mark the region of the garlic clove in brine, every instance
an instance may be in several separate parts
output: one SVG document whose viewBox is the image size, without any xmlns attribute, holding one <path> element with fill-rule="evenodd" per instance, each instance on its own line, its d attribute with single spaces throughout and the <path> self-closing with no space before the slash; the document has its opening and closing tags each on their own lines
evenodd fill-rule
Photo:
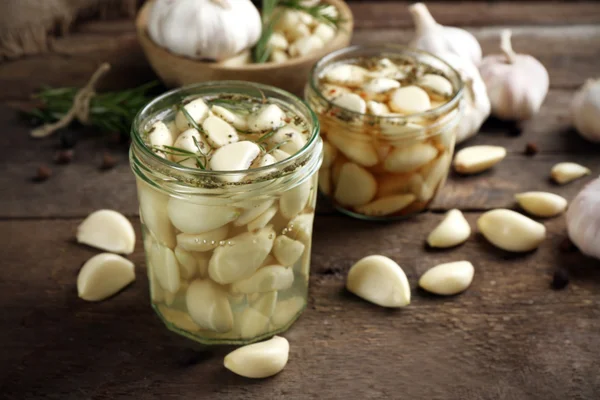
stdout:
<svg viewBox="0 0 600 400">
<path fill-rule="evenodd" d="M 576 246 L 586 255 L 600 259 L 600 176 L 587 185 L 575 198 L 571 203 L 568 209 L 566 217 L 569 237 Z"/>
<path fill-rule="evenodd" d="M 482 56 L 482 52 L 480 44 L 472 34 L 465 30 L 460 28 L 443 26 L 437 23 L 430 13 L 425 4 L 421 3 L 415 3 L 409 7 L 409 11 L 412 17 L 416 27 L 416 34 L 410 45 L 415 48 L 427 51 L 435 55 L 443 58 L 441 54 L 449 52 L 454 54 L 476 65 L 481 61 Z"/>
<path fill-rule="evenodd" d="M 575 95 L 572 101 L 571 108 L 573 123 L 579 134 L 588 140 L 595 142 L 600 142 L 600 79 L 589 79 Z"/>
<path fill-rule="evenodd" d="M 545 98 L 549 88 L 549 77 L 546 68 L 536 59 L 529 55 L 515 53 L 511 46 L 511 30 L 503 30 L 501 38 L 501 48 L 504 54 L 486 56 L 479 66 L 482 77 L 486 85 L 488 94 L 492 107 L 492 114 L 500 119 L 521 121 L 528 119 L 538 112 Z"/>
</svg>

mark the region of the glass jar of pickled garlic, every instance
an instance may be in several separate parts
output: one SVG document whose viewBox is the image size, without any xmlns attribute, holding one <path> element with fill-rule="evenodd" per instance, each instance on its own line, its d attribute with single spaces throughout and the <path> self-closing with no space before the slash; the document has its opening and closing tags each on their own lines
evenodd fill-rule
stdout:
<svg viewBox="0 0 600 400">
<path fill-rule="evenodd" d="M 319 174 L 319 187 L 322 193 L 332 200 L 337 209 L 354 217 L 372 220 L 387 220 L 414 214 L 427 208 L 444 184 L 449 170 L 454 148 L 457 125 L 461 116 L 463 84 L 458 72 L 442 60 L 426 52 L 392 45 L 350 47 L 331 53 L 320 60 L 314 67 L 305 90 L 305 98 L 320 120 L 324 147 L 324 159 Z"/>
<path fill-rule="evenodd" d="M 158 97 L 140 111 L 132 127 L 131 165 L 136 177 L 152 306 L 169 329 L 204 344 L 246 344 L 284 331 L 299 317 L 307 302 L 312 230 L 317 192 L 317 173 L 322 160 L 322 143 L 317 117 L 301 99 L 279 89 L 252 83 L 230 81 L 204 83 L 175 90 Z"/>
</svg>

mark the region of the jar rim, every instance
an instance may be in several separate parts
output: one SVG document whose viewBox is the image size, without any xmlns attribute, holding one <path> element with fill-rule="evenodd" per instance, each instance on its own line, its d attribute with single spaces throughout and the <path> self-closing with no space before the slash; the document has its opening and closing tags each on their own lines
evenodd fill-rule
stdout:
<svg viewBox="0 0 600 400">
<path fill-rule="evenodd" d="M 268 85 L 238 80 L 227 80 L 223 81 L 208 81 L 179 87 L 166 92 L 152 100 L 139 110 L 133 121 L 130 134 L 132 141 L 132 145 L 141 150 L 151 160 L 183 174 L 192 174 L 196 176 L 209 176 L 213 177 L 237 175 L 250 173 L 255 174 L 280 167 L 292 165 L 308 153 L 318 141 L 320 128 L 317 116 L 304 100 L 284 90 Z M 147 146 L 141 135 L 142 127 L 151 117 L 150 110 L 159 103 L 180 95 L 185 92 L 189 92 L 214 91 L 217 95 L 219 89 L 236 89 L 256 89 L 257 93 L 267 94 L 274 93 L 278 95 L 289 105 L 300 106 L 302 109 L 303 117 L 309 125 L 310 134 L 306 144 L 299 150 L 287 158 L 267 166 L 241 170 L 206 170 L 185 166 L 178 163 L 161 157 Z"/>
<path fill-rule="evenodd" d="M 336 107 L 351 115 L 363 117 L 373 117 L 382 120 L 421 118 L 425 118 L 445 113 L 455 107 L 462 97 L 465 85 L 463 80 L 459 71 L 450 64 L 441 58 L 429 52 L 401 45 L 378 43 L 373 45 L 356 45 L 343 48 L 329 53 L 317 61 L 310 71 L 308 84 L 321 100 L 329 106 Z M 340 56 L 350 56 L 351 54 L 361 50 L 368 50 L 380 53 L 387 52 L 394 52 L 398 54 L 410 53 L 432 58 L 449 68 L 456 77 L 459 84 L 458 88 L 450 100 L 440 106 L 428 110 L 420 113 L 416 113 L 405 115 L 397 115 L 381 116 L 358 112 L 335 104 L 331 100 L 324 96 L 318 85 L 318 78 L 317 73 L 324 69 L 329 63 L 333 59 Z"/>
</svg>

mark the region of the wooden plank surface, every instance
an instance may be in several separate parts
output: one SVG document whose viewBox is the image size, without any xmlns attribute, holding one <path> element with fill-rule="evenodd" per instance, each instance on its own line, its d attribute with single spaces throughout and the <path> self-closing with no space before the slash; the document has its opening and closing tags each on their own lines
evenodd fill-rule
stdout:
<svg viewBox="0 0 600 400">
<path fill-rule="evenodd" d="M 515 256 L 494 249 L 477 235 L 456 250 L 428 252 L 422 247 L 424 238 L 442 216 L 427 213 L 399 224 L 372 224 L 333 215 L 316 219 L 309 305 L 302 317 L 285 336 L 291 341 L 290 361 L 283 373 L 271 379 L 250 382 L 223 369 L 222 358 L 231 347 L 189 349 L 189 343 L 168 333 L 149 306 L 141 239 L 131 259 L 137 264 L 137 282 L 113 299 L 100 303 L 86 303 L 76 298 L 75 281 L 79 266 L 96 251 L 73 243 L 73 233 L 80 220 L 1 221 L 0 232 L 10 232 L 4 252 L 4 278 L 0 282 L 0 322 L 4 328 L 0 345 L 0 370 L 5 371 L 0 389 L 5 399 L 167 399 L 196 398 L 259 399 L 401 398 L 458 399 L 592 398 L 600 387 L 596 358 L 600 333 L 600 271 L 596 262 L 575 253 L 562 253 L 557 249 L 565 234 L 562 217 L 545 222 L 550 236 L 535 253 Z M 356 259 L 372 253 L 382 253 L 401 263 L 413 287 L 412 305 L 402 310 L 386 310 L 361 301 L 344 290 L 345 273 Z M 471 259 L 477 269 L 472 287 L 460 296 L 443 299 L 415 290 L 418 275 L 437 262 Z M 552 270 L 559 265 L 572 272 L 572 284 L 563 291 L 554 291 L 549 288 Z M 469 213 L 467 217 L 473 227 L 478 213 Z"/>
</svg>

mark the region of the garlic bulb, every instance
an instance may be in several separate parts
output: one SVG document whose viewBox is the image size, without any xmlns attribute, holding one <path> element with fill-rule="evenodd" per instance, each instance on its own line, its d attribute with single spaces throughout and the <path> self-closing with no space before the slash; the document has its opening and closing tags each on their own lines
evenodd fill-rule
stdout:
<svg viewBox="0 0 600 400">
<path fill-rule="evenodd" d="M 587 185 L 575 198 L 571 203 L 568 209 L 566 217 L 568 233 L 571 240 L 580 250 L 584 254 L 600 259 L 600 176 Z"/>
<path fill-rule="evenodd" d="M 578 132 L 586 139 L 595 142 L 600 142 L 600 79 L 589 79 L 575 95 L 572 101 L 571 108 L 573 123 Z"/>
<path fill-rule="evenodd" d="M 150 12 L 148 24 L 148 31 L 151 38 L 154 42 L 176 54 L 194 58 L 221 60 L 231 57 L 255 45 L 261 35 L 262 27 L 260 14 L 250 0 L 156 0 Z"/>
<path fill-rule="evenodd" d="M 501 48 L 504 54 L 486 56 L 479 66 L 482 77 L 486 85 L 488 94 L 492 107 L 492 114 L 501 119 L 518 121 L 528 119 L 538 112 L 545 98 L 549 88 L 549 77 L 546 68 L 536 59 L 530 55 L 518 54 L 513 51 L 511 43 L 511 30 L 503 30 L 501 37 Z"/>
<path fill-rule="evenodd" d="M 437 56 L 450 52 L 465 60 L 469 61 L 476 65 L 481 61 L 482 55 L 481 47 L 476 38 L 470 33 L 463 29 L 443 26 L 437 23 L 423 3 L 416 3 L 408 7 L 416 27 L 416 34 L 410 45 L 413 47 L 427 51 Z"/>
</svg>

